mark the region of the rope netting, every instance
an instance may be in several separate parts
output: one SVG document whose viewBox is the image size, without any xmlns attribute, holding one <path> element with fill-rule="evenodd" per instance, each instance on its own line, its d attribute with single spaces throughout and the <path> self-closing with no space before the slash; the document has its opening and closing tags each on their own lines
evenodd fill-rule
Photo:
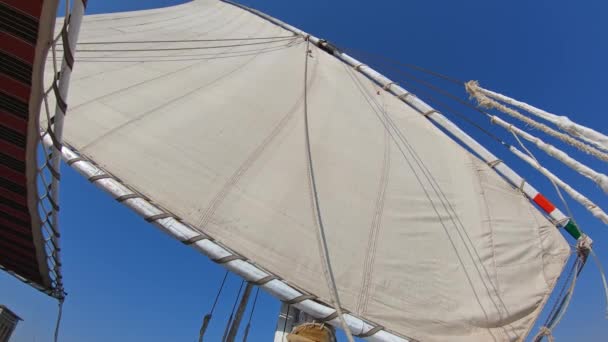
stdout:
<svg viewBox="0 0 608 342">
<path fill-rule="evenodd" d="M 49 82 L 43 79 L 43 90 L 41 114 L 46 127 L 40 126 L 41 143 L 47 136 L 53 144 L 47 145 L 40 143 L 37 161 L 37 190 L 38 198 L 37 205 L 42 235 L 44 240 L 46 260 L 51 281 L 50 295 L 62 301 L 65 296 L 61 271 L 61 266 L 58 219 L 59 205 L 58 201 L 59 197 L 58 188 L 60 177 L 59 163 L 61 158 L 61 128 L 67 105 L 60 91 L 61 86 L 63 69 L 67 67 L 72 68 L 74 46 L 59 55 L 56 47 L 60 42 L 68 46 L 71 27 L 70 22 L 73 11 L 68 0 L 64 4 L 65 9 L 63 25 L 52 41 L 50 48 L 51 60 L 46 67 L 52 67 L 53 75 Z M 85 5 L 77 1 L 73 6 Z M 50 103 L 54 103 L 56 108 L 51 108 Z"/>
</svg>

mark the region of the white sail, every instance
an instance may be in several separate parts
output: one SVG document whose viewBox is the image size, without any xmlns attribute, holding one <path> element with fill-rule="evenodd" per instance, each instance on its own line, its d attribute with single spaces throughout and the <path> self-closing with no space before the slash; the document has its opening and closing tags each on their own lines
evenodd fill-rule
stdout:
<svg viewBox="0 0 608 342">
<path fill-rule="evenodd" d="M 73 148 L 186 223 L 295 286 L 329 303 L 317 239 L 305 139 L 303 87 L 308 86 L 307 104 L 312 157 L 321 214 L 328 237 L 329 250 L 343 307 L 351 314 L 377 324 L 396 335 L 426 341 L 516 341 L 526 335 L 551 292 L 569 254 L 569 247 L 559 231 L 521 194 L 483 162 L 458 145 L 423 116 L 333 56 L 311 45 L 307 78 L 303 72 L 307 51 L 304 39 L 252 13 L 218 0 L 200 0 L 168 9 L 91 16 L 84 18 L 70 92 L 63 139 Z"/>
</svg>

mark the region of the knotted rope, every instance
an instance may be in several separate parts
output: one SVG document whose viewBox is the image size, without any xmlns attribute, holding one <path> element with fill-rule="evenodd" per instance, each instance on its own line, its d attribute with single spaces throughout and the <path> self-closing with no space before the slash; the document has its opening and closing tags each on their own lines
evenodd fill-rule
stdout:
<svg viewBox="0 0 608 342">
<path fill-rule="evenodd" d="M 542 326 L 537 334 L 533 339 L 534 342 L 538 342 L 542 340 L 542 338 L 546 336 L 549 342 L 554 342 L 555 340 L 550 329 L 545 326 Z"/>
<path fill-rule="evenodd" d="M 585 177 L 588 178 L 594 182 L 606 193 L 608 193 L 608 176 L 602 173 L 598 172 L 583 164 L 577 160 L 571 157 L 566 153 L 552 145 L 545 142 L 541 139 L 507 122 L 496 116 L 491 116 L 491 123 L 495 124 L 519 136 L 532 143 L 541 150 L 550 156 L 556 159 Z"/>
<path fill-rule="evenodd" d="M 545 133 L 563 141 L 568 144 L 605 162 L 608 161 L 608 154 L 582 142 L 574 138 L 567 134 L 559 132 L 544 124 L 536 121 L 527 116 L 488 97 L 481 91 L 477 81 L 468 81 L 465 85 L 466 90 L 472 97 L 476 99 L 479 105 L 486 108 L 494 108 L 519 120 Z"/>
<path fill-rule="evenodd" d="M 559 129 L 575 137 L 585 141 L 605 151 L 608 151 L 608 136 L 605 135 L 591 128 L 575 123 L 565 116 L 561 116 L 547 112 L 538 108 L 503 95 L 483 88 L 477 83 L 473 84 L 477 91 L 489 97 L 526 111 L 529 113 L 555 124 Z"/>
</svg>

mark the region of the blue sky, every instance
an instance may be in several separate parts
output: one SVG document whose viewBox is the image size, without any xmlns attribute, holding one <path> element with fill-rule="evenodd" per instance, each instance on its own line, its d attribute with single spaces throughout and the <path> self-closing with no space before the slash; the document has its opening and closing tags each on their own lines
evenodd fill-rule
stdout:
<svg viewBox="0 0 608 342">
<path fill-rule="evenodd" d="M 582 2 L 537 0 L 491 1 L 413 1 L 397 0 L 363 1 L 327 1 L 241 0 L 244 4 L 252 6 L 340 46 L 379 54 L 439 71 L 463 80 L 476 79 L 489 88 L 516 97 L 553 112 L 565 114 L 584 124 L 608 133 L 608 117 L 605 113 L 605 81 L 608 77 L 608 44 L 605 37 L 608 27 L 605 17 L 608 4 L 600 0 Z M 64 271 L 68 297 L 65 306 L 61 341 L 195 341 L 202 317 L 210 306 L 224 271 L 201 255 L 165 235 L 91 185 L 67 166 L 62 168 L 61 216 Z M 554 334 L 558 340 L 603 341 L 608 331 L 600 279 L 595 265 L 590 261 L 579 281 L 570 310 Z M 9 306 L 25 319 L 15 333 L 13 342 L 50 341 L 56 313 L 56 302 L 4 274 L 0 274 L 0 302 Z M 481 141 L 556 203 L 557 198 L 549 183 L 529 167 L 511 157 L 506 150 L 455 118 L 455 122 Z M 268 341 L 274 330 L 279 303 L 267 295 L 261 294 L 249 341 Z M 89 0 L 88 14 L 159 7 L 185 2 L 181 0 Z M 595 240 L 596 251 L 608 267 L 608 228 L 593 218 L 577 204 L 570 203 L 575 215 L 583 229 Z M 608 207 L 607 197 L 596 186 L 538 152 L 537 156 L 551 169 L 604 207 Z M 221 336 L 224 326 L 217 323 L 225 320 L 241 280 L 231 276 L 210 331 L 211 336 Z M 407 87 L 409 83 L 384 65 L 373 63 L 369 63 Z M 590 157 L 582 156 L 583 161 L 598 170 L 608 172 L 606 166 Z M 490 128 L 504 138 L 512 141 L 506 133 Z M 437 83 L 456 91 L 448 84 Z"/>
</svg>

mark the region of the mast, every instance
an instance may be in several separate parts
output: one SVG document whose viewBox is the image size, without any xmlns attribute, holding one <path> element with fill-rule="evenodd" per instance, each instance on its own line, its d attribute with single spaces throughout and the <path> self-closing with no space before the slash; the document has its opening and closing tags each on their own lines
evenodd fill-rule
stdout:
<svg viewBox="0 0 608 342">
<path fill-rule="evenodd" d="M 237 310 L 236 315 L 230 327 L 228 335 L 226 339 L 227 342 L 234 342 L 244 313 L 248 303 L 251 292 L 253 288 L 254 284 L 248 281 L 242 298 L 240 302 Z"/>
<path fill-rule="evenodd" d="M 276 327 L 275 332 L 274 342 L 287 342 L 287 335 L 291 330 L 295 324 L 295 319 L 299 311 L 299 310 L 292 306 L 282 302 L 278 318 Z"/>
</svg>

